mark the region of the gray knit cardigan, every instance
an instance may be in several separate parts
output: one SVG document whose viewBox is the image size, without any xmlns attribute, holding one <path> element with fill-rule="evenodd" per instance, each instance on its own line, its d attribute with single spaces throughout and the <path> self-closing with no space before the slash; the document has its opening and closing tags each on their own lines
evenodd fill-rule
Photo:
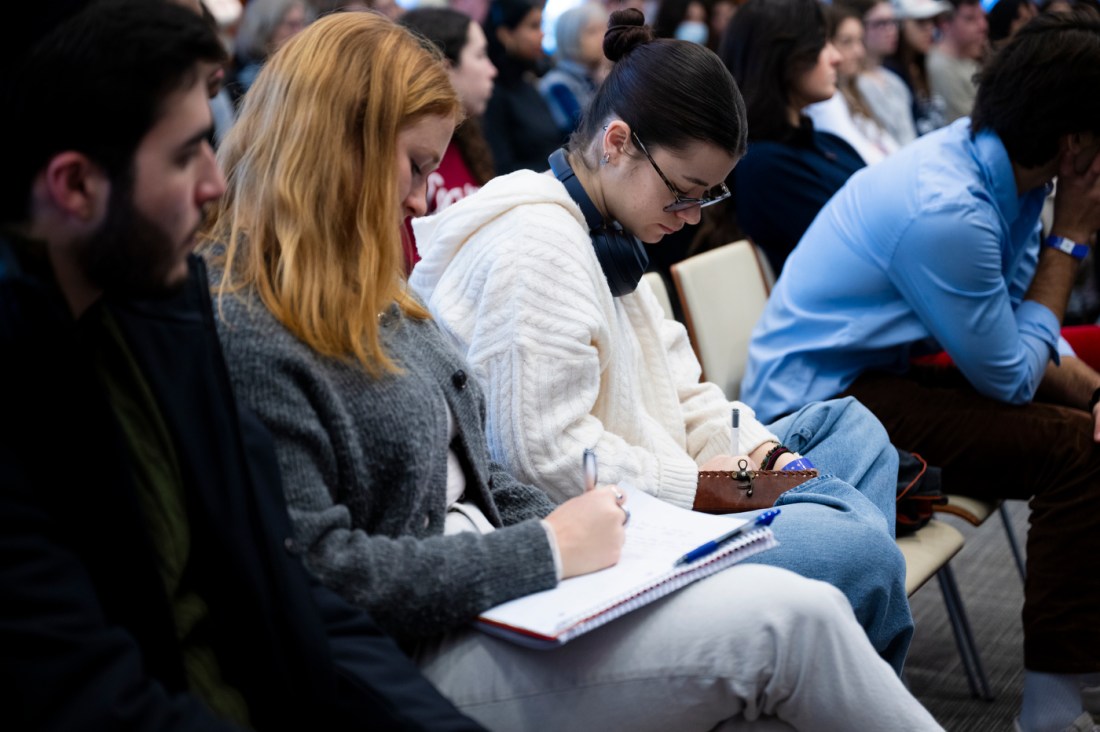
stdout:
<svg viewBox="0 0 1100 732">
<path fill-rule="evenodd" d="M 395 307 L 381 319 L 384 349 L 404 372 L 373 378 L 357 363 L 320 356 L 282 326 L 255 295 L 237 294 L 220 299 L 219 332 L 237 397 L 258 414 L 273 435 L 296 539 L 307 565 L 326 585 L 367 610 L 387 631 L 406 644 L 429 639 L 467 623 L 485 609 L 514 598 L 550 588 L 556 584 L 554 561 L 546 532 L 537 520 L 549 514 L 555 505 L 540 489 L 520 483 L 490 460 L 484 430 L 484 398 L 468 367 L 433 322 L 405 318 Z M 498 530 L 485 535 L 471 533 L 444 536 L 448 426 L 445 403 L 455 415 L 457 434 L 453 446 L 466 473 L 466 499 L 478 505 Z"/>
</svg>

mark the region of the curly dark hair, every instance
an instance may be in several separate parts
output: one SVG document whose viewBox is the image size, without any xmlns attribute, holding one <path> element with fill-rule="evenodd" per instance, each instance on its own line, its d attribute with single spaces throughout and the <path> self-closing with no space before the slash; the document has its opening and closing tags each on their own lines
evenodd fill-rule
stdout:
<svg viewBox="0 0 1100 732">
<path fill-rule="evenodd" d="M 987 64 L 979 78 L 980 82 L 971 120 L 973 133 L 989 128 L 999 135 L 1013 161 L 1023 167 L 1039 167 L 1051 162 L 1058 153 L 1059 141 L 1064 135 L 1087 132 L 1100 135 L 1100 32 L 1100 17 L 1088 10 L 1076 9 L 1070 13 L 1040 15 L 1023 27 Z"/>
</svg>

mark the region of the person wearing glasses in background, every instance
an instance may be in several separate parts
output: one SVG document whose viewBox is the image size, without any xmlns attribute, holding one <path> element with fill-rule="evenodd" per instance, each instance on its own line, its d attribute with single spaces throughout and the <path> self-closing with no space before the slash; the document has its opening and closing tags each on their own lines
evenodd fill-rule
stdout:
<svg viewBox="0 0 1100 732">
<path fill-rule="evenodd" d="M 903 79 L 896 73 L 884 66 L 884 61 L 896 53 L 899 45 L 899 27 L 893 4 L 885 0 L 844 0 L 842 4 L 853 9 L 861 16 L 864 26 L 865 57 L 862 70 L 857 77 L 856 85 L 876 120 L 899 145 L 903 146 L 915 139 L 917 134 L 911 109 L 912 95 Z"/>
<path fill-rule="evenodd" d="M 749 560 L 778 566 L 833 584 L 846 594 L 875 649 L 899 672 L 913 629 L 904 587 L 904 565 L 893 539 L 897 460 L 881 426 L 854 400 L 815 404 L 767 427 L 755 419 L 750 406 L 728 400 L 717 385 L 700 382 L 700 367 L 682 325 L 666 318 L 647 283 L 639 282 L 647 257 L 641 242 L 655 244 L 684 225 L 700 221 L 700 209 L 730 196 L 723 182 L 746 149 L 745 106 L 733 78 L 713 52 L 694 42 L 654 38 L 639 12 L 631 9 L 613 13 L 603 52 L 615 63 L 566 148 L 551 156 L 553 175 L 522 171 L 497 179 L 433 217 L 413 221 L 422 259 L 409 278 L 412 287 L 469 360 L 487 393 L 489 451 L 520 480 L 539 485 L 559 502 L 581 493 L 577 461 L 584 447 L 599 454 L 601 483 L 625 482 L 687 510 L 695 507 L 700 471 L 737 469 L 738 453 L 752 465 L 783 469 L 803 456 L 821 469 L 822 476 L 785 493 L 779 500 L 784 515 L 774 526 L 781 547 Z M 731 450 L 730 414 L 740 408 L 739 443 Z"/>
<path fill-rule="evenodd" d="M 874 117 L 866 100 L 860 92 L 856 83 L 866 55 L 864 43 L 864 29 L 859 12 L 847 5 L 835 3 L 823 7 L 829 31 L 829 40 L 841 55 L 841 61 L 837 68 L 837 93 L 827 100 L 810 105 L 802 111 L 812 120 L 815 130 L 834 134 L 848 142 L 870 166 L 898 150 L 899 144 Z"/>
</svg>

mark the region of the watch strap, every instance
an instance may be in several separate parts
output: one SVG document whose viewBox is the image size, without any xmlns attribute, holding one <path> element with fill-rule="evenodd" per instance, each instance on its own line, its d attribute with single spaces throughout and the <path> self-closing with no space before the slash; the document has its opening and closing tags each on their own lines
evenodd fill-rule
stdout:
<svg viewBox="0 0 1100 732">
<path fill-rule="evenodd" d="M 1088 245 L 1075 242 L 1067 238 L 1056 235 L 1050 235 L 1044 241 L 1044 246 L 1056 249 L 1077 259 L 1082 260 L 1087 256 L 1089 249 Z"/>
</svg>

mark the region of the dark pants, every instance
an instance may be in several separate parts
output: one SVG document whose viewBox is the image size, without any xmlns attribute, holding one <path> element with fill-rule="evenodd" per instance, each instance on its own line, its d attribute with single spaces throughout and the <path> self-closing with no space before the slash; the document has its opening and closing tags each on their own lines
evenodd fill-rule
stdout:
<svg viewBox="0 0 1100 732">
<path fill-rule="evenodd" d="M 921 454 L 931 464 L 942 467 L 944 491 L 989 499 L 1001 498 L 1030 499 L 1030 529 L 1027 542 L 1027 574 L 1023 615 L 1026 669 L 1054 673 L 1100 672 L 1100 446 L 1092 442 L 1093 422 L 1087 411 L 1038 402 L 1018 407 L 980 396 L 954 367 L 916 367 L 904 376 L 870 373 L 859 378 L 844 394 L 855 396 L 881 420 L 895 446 Z"/>
</svg>

